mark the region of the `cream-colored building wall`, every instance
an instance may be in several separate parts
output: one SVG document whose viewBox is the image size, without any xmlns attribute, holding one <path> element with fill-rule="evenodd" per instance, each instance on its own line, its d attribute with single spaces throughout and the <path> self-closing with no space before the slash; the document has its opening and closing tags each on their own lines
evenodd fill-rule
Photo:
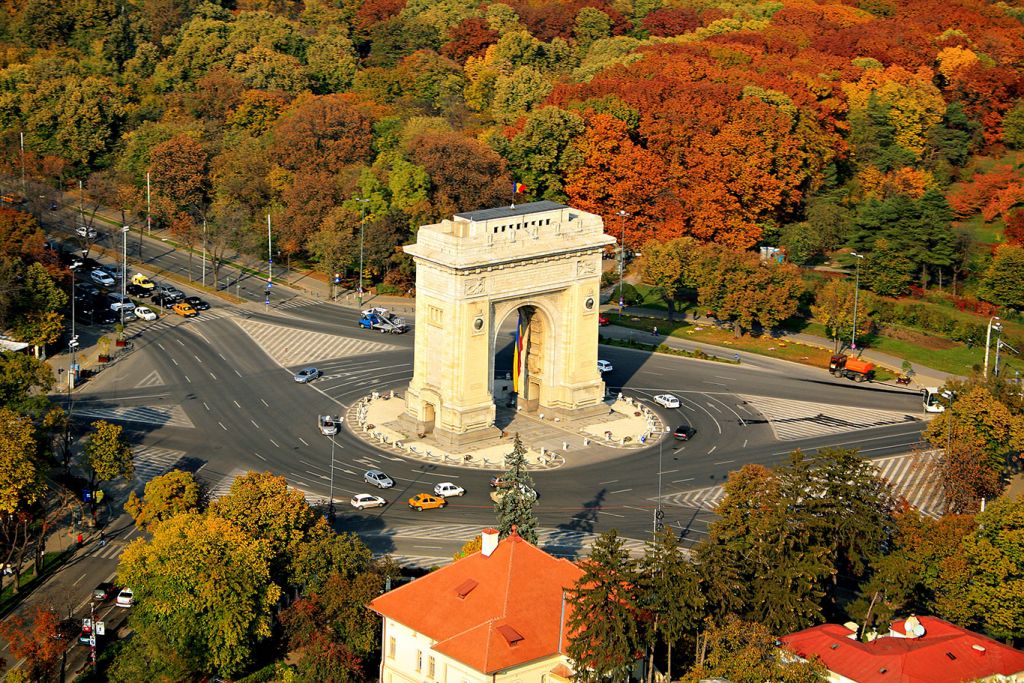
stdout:
<svg viewBox="0 0 1024 683">
<path fill-rule="evenodd" d="M 533 307 L 543 334 L 543 343 L 538 339 L 535 362 L 542 370 L 535 374 L 540 386 L 526 384 L 520 395 L 528 409 L 544 408 L 566 414 L 599 408 L 605 388 L 596 367 L 601 258 L 604 247 L 615 241 L 604 233 L 600 216 L 549 203 L 546 210 L 476 221 L 461 217 L 420 228 L 415 244 L 404 247 L 417 263 L 416 334 L 414 372 L 407 394 L 407 417 L 422 431 L 434 429 L 456 441 L 464 435 L 492 428 L 495 412 L 493 398 L 495 335 L 502 322 L 521 307 Z"/>
<path fill-rule="evenodd" d="M 384 620 L 381 677 L 381 683 L 561 683 L 564 679 L 549 674 L 559 663 L 569 665 L 566 657 L 559 655 L 534 661 L 499 673 L 493 676 L 475 670 L 465 664 L 432 650 L 435 641 L 385 616 Z M 433 663 L 433 675 L 431 675 L 431 659 Z M 393 649 L 390 641 L 394 638 Z"/>
</svg>

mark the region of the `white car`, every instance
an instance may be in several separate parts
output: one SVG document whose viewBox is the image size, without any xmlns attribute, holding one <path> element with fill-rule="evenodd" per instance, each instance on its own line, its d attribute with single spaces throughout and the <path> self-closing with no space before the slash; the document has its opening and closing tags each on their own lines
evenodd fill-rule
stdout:
<svg viewBox="0 0 1024 683">
<path fill-rule="evenodd" d="M 131 311 L 135 309 L 135 304 L 131 299 L 118 293 L 112 293 L 108 295 L 108 299 L 110 302 L 110 309 L 116 312 L 121 310 L 122 308 L 127 311 Z"/>
<path fill-rule="evenodd" d="M 598 360 L 597 365 L 599 372 L 603 373 L 613 371 L 613 366 L 609 361 L 603 360 Z"/>
<path fill-rule="evenodd" d="M 118 594 L 116 598 L 116 605 L 119 607 L 128 608 L 132 607 L 134 602 L 133 593 L 130 588 L 123 588 Z"/>
<path fill-rule="evenodd" d="M 386 500 L 379 496 L 368 494 L 357 494 L 350 499 L 350 504 L 355 508 L 361 510 L 366 508 L 379 507 L 386 505 Z"/>
<path fill-rule="evenodd" d="M 137 317 L 147 321 L 153 321 L 157 319 L 157 314 L 151 309 L 145 306 L 137 306 L 134 311 L 136 316 Z"/>
<path fill-rule="evenodd" d="M 450 482 L 443 482 L 435 485 L 434 490 L 434 494 L 441 497 L 463 496 L 465 493 L 465 489 Z"/>
<path fill-rule="evenodd" d="M 672 409 L 680 407 L 680 403 L 677 397 L 670 394 L 661 394 L 653 397 L 654 402 L 666 408 Z"/>
<path fill-rule="evenodd" d="M 94 282 L 104 287 L 113 287 L 116 283 L 115 279 L 103 270 L 96 269 L 90 272 L 90 279 Z"/>
<path fill-rule="evenodd" d="M 85 226 L 80 226 L 76 228 L 75 232 L 78 236 L 83 237 L 89 239 L 96 239 L 98 232 L 93 228 Z"/>
<path fill-rule="evenodd" d="M 327 415 L 320 415 L 318 418 L 319 431 L 324 435 L 332 436 L 338 433 L 338 422 L 334 417 Z"/>
</svg>

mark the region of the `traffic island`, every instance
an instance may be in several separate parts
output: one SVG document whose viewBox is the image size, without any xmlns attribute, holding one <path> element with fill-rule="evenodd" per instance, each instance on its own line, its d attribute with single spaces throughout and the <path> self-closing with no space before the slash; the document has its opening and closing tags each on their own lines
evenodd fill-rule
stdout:
<svg viewBox="0 0 1024 683">
<path fill-rule="evenodd" d="M 400 419 L 405 410 L 405 401 L 397 392 L 386 391 L 365 396 L 350 407 L 345 418 L 346 427 L 371 447 L 429 463 L 479 469 L 504 470 L 506 456 L 511 452 L 514 437 L 517 433 L 527 449 L 527 462 L 534 468 L 543 470 L 586 464 L 598 460 L 624 456 L 628 452 L 648 448 L 665 436 L 665 425 L 656 413 L 635 399 L 620 394 L 606 398 L 606 410 L 582 420 L 565 421 L 560 417 L 528 412 L 505 406 L 498 409 L 496 437 L 476 442 L 462 450 L 455 450 L 442 445 L 429 434 L 409 432 L 408 423 Z"/>
</svg>

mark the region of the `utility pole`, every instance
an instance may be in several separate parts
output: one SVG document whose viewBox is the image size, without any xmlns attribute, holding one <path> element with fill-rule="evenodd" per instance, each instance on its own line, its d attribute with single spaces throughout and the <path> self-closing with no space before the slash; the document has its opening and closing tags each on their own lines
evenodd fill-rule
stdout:
<svg viewBox="0 0 1024 683">
<path fill-rule="evenodd" d="M 267 216 L 268 252 L 268 277 L 266 285 L 265 298 L 265 309 L 269 312 L 270 298 L 270 294 L 273 283 L 272 282 L 272 276 L 273 254 L 272 247 L 271 224 L 271 216 L 268 211 Z"/>
<path fill-rule="evenodd" d="M 857 312 L 858 312 L 859 278 L 859 267 L 860 261 L 864 259 L 864 256 L 851 251 L 851 255 L 857 259 L 855 269 L 855 295 L 853 311 L 853 325 L 851 337 L 851 351 L 856 351 Z"/>
<path fill-rule="evenodd" d="M 202 257 L 202 281 L 204 288 L 206 285 L 206 245 L 207 223 L 205 215 L 203 218 L 203 235 L 202 246 L 203 250 Z"/>
<path fill-rule="evenodd" d="M 619 299 L 618 303 L 619 307 L 620 318 L 623 312 L 624 303 L 623 288 L 624 266 L 624 253 L 625 249 L 624 242 L 624 234 L 625 220 L 630 214 L 623 210 L 619 210 L 618 213 L 620 220 L 621 235 L 619 245 Z"/>
<path fill-rule="evenodd" d="M 25 162 L 24 133 L 20 132 L 21 171 L 21 175 L 22 197 L 27 199 L 26 179 Z"/>
<path fill-rule="evenodd" d="M 363 282 L 364 260 L 364 241 L 365 211 L 365 204 L 370 200 L 367 198 L 355 198 L 355 201 L 362 204 L 360 212 L 360 248 L 359 271 L 359 283 L 357 297 L 358 308 L 361 307 L 363 299 Z"/>
<path fill-rule="evenodd" d="M 988 375 L 989 357 L 991 342 L 991 334 L 994 321 L 997 332 L 1001 330 L 1000 318 L 997 316 L 993 316 L 988 320 L 986 339 L 986 344 L 984 360 L 984 364 L 983 377 L 987 379 Z"/>
</svg>

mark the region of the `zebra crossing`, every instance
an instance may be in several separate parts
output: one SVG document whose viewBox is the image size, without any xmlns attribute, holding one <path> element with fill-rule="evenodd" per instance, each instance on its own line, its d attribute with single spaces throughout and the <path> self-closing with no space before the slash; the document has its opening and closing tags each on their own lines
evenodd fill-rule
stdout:
<svg viewBox="0 0 1024 683">
<path fill-rule="evenodd" d="M 435 524 L 431 525 L 401 525 L 377 532 L 359 532 L 362 537 L 385 537 L 392 540 L 404 538 L 445 541 L 461 544 L 468 542 L 480 534 L 481 528 L 480 524 Z M 553 555 L 565 557 L 576 557 L 589 550 L 600 534 L 584 531 L 553 528 L 538 528 L 537 533 L 538 539 L 537 546 Z M 630 538 L 622 538 L 624 547 L 634 556 L 642 556 L 645 548 L 644 541 Z M 432 561 L 438 558 L 429 557 Z"/>
<path fill-rule="evenodd" d="M 133 455 L 134 475 L 136 480 L 144 484 L 156 477 L 164 474 L 171 470 L 187 454 L 183 451 L 150 446 L 138 446 L 133 449 Z"/>
<path fill-rule="evenodd" d="M 923 515 L 939 518 L 945 510 L 945 500 L 935 464 L 939 451 L 923 452 L 888 457 L 869 461 L 879 469 L 879 476 L 891 485 L 895 494 L 903 498 Z M 661 497 L 662 504 L 682 507 L 710 512 L 715 512 L 724 495 L 723 486 L 713 486 L 665 495 Z"/>
<path fill-rule="evenodd" d="M 208 500 L 212 502 L 228 495 L 233 484 L 238 478 L 250 472 L 252 468 L 235 468 L 215 482 L 211 482 L 202 476 L 197 477 L 207 486 Z M 314 494 L 295 486 L 289 485 L 290 489 L 296 490 L 302 493 L 307 503 L 314 507 L 322 503 L 326 504 L 327 498 L 321 494 Z M 336 505 L 339 499 L 335 498 Z"/>
<path fill-rule="evenodd" d="M 88 553 L 89 557 L 113 560 L 118 559 L 129 542 L 119 539 L 108 539 L 105 545 L 101 546 L 98 541 L 92 541 L 91 549 Z"/>
<path fill-rule="evenodd" d="M 194 324 L 207 322 L 218 319 L 225 318 L 234 317 L 238 315 L 236 311 L 230 308 L 220 308 L 199 312 L 198 316 L 187 319 L 171 312 L 164 312 L 159 319 L 153 322 L 149 323 L 144 327 L 140 328 L 144 332 L 148 333 L 179 326 L 183 324 Z"/>
<path fill-rule="evenodd" d="M 397 347 L 389 344 L 325 333 L 304 330 L 248 319 L 233 318 L 234 322 L 265 352 L 277 362 L 284 366 L 294 366 L 323 360 L 395 350 Z"/>
<path fill-rule="evenodd" d="M 758 411 L 768 422 L 777 440 L 790 441 L 824 436 L 894 425 L 920 422 L 920 417 L 911 414 L 878 409 L 858 408 L 787 399 L 747 395 L 738 395 L 749 407 Z"/>
<path fill-rule="evenodd" d="M 87 403 L 80 403 L 75 405 L 74 410 L 76 416 L 80 416 L 117 422 L 132 422 L 193 429 L 195 426 L 182 407 L 178 405 L 165 407 L 139 406 L 94 406 Z"/>
</svg>

